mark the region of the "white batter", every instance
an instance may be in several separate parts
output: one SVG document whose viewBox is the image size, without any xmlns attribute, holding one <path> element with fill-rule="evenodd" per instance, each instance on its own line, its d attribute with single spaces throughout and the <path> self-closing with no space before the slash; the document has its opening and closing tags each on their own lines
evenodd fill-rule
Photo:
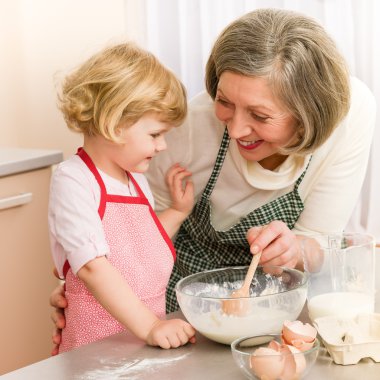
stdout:
<svg viewBox="0 0 380 380">
<path fill-rule="evenodd" d="M 225 344 L 231 344 L 233 340 L 248 335 L 262 335 L 270 333 L 278 333 L 282 330 L 283 321 L 289 318 L 294 320 L 299 314 L 292 316 L 287 312 L 279 310 L 271 310 L 267 308 L 256 308 L 255 313 L 247 316 L 234 316 L 225 314 L 220 311 L 214 311 L 198 315 L 198 316 L 193 315 L 189 322 L 203 335 L 214 341 Z"/>
<path fill-rule="evenodd" d="M 209 299 L 205 298 L 196 300 L 192 297 L 177 295 L 182 310 L 188 321 L 203 335 L 214 341 L 225 344 L 231 344 L 233 340 L 244 336 L 280 333 L 284 320 L 295 320 L 302 310 L 306 297 L 306 287 L 288 292 L 281 293 L 283 286 L 281 278 L 274 279 L 269 275 L 265 275 L 267 282 L 261 292 L 255 292 L 255 287 L 251 288 L 249 304 L 251 309 L 242 316 L 230 315 L 223 313 L 221 306 L 223 301 L 217 298 L 229 297 L 232 290 L 239 289 L 242 285 L 242 280 L 233 283 L 215 284 L 194 283 L 184 289 L 184 293 L 200 297 L 213 297 Z"/>
</svg>

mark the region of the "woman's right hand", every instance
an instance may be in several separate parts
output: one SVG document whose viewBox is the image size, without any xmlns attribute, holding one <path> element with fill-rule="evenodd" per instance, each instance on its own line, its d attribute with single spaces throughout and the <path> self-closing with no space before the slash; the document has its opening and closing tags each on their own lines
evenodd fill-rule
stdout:
<svg viewBox="0 0 380 380">
<path fill-rule="evenodd" d="M 284 222 L 275 220 L 264 226 L 254 227 L 250 228 L 247 233 L 247 238 L 252 254 L 256 254 L 261 251 L 262 253 L 260 263 L 262 265 L 267 264 L 279 266 L 286 266 L 292 268 L 297 267 L 301 268 L 303 263 L 300 244 L 300 240 L 287 226 Z"/>
<path fill-rule="evenodd" d="M 62 330 L 65 326 L 65 321 L 64 310 L 67 306 L 67 301 L 64 295 L 64 285 L 58 285 L 51 294 L 50 299 L 50 305 L 54 308 L 51 314 L 52 320 L 55 326 L 54 331 L 53 329 L 52 339 L 54 346 L 51 352 L 52 356 L 58 355 L 59 350 L 59 346 L 61 339 Z M 55 269 L 54 274 L 58 277 Z"/>
</svg>

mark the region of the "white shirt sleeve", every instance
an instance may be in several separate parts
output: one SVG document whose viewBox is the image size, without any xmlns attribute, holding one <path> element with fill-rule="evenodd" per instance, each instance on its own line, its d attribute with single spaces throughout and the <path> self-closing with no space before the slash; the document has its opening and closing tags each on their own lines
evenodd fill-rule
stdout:
<svg viewBox="0 0 380 380">
<path fill-rule="evenodd" d="M 63 265 L 67 259 L 74 274 L 85 264 L 96 257 L 107 255 L 110 251 L 107 243 L 102 224 L 98 211 L 100 200 L 100 187 L 92 173 L 78 156 L 74 156 L 58 166 L 52 175 L 48 215 L 51 249 L 55 265 L 61 278 L 63 277 Z M 137 195 L 136 189 L 130 194 L 128 186 L 98 170 L 109 194 L 122 195 Z M 142 173 L 131 173 L 150 203 L 154 208 L 154 200 L 146 178 Z"/>
<path fill-rule="evenodd" d="M 351 78 L 351 105 L 348 115 L 334 132 L 330 139 L 314 154 L 307 174 L 300 188 L 300 193 L 304 201 L 305 208 L 295 226 L 294 233 L 308 234 L 317 232 L 332 233 L 342 232 L 345 228 L 353 211 L 360 193 L 366 172 L 375 123 L 376 107 L 374 96 L 366 86 L 356 78 Z"/>
<path fill-rule="evenodd" d="M 347 224 L 360 193 L 366 171 L 375 124 L 376 105 L 374 97 L 366 85 L 356 78 L 351 78 L 351 106 L 348 114 L 323 146 L 314 152 L 306 174 L 299 188 L 299 193 L 304 204 L 304 209 L 294 227 L 294 232 L 298 234 L 307 234 L 333 232 L 341 232 Z M 223 230 L 236 223 L 249 212 L 293 190 L 296 181 L 304 170 L 306 158 L 289 157 L 276 171 L 269 171 L 254 165 L 253 171 L 248 170 L 248 164 L 234 148 L 235 141 L 231 140 L 221 173 L 211 196 L 213 225 L 218 229 Z M 216 159 L 224 128 L 222 124 L 216 119 L 212 101 L 207 94 L 201 93 L 190 102 L 189 114 L 184 125 L 170 131 L 167 137 L 168 149 L 155 157 L 149 170 L 148 177 L 156 202 L 158 211 L 170 205 L 170 197 L 164 178 L 167 169 L 176 162 L 180 162 L 193 172 L 192 178 L 197 196 L 202 192 L 209 178 Z"/>
<path fill-rule="evenodd" d="M 146 174 L 150 186 L 154 195 L 157 213 L 171 206 L 171 200 L 170 193 L 165 181 L 165 177 L 169 168 L 176 163 L 180 163 L 184 167 L 192 172 L 192 179 L 194 186 L 195 198 L 197 199 L 203 191 L 209 178 L 215 162 L 223 134 L 224 130 L 224 125 L 215 118 L 213 102 L 207 93 L 202 92 L 189 102 L 189 111 L 185 122 L 180 126 L 172 129 L 164 136 L 167 143 L 167 149 L 154 157 Z"/>
<path fill-rule="evenodd" d="M 95 194 L 97 184 L 96 180 L 91 178 L 92 174 L 85 166 L 79 164 L 75 165 L 69 164 L 76 159 L 72 159 L 59 165 L 54 172 L 52 177 L 51 184 L 49 206 L 49 223 L 51 246 L 54 261 L 60 276 L 63 277 L 62 268 L 67 259 L 74 274 L 86 263 L 96 257 L 105 255 L 110 251 L 104 235 L 102 224 L 98 211 L 100 189 L 97 190 L 99 194 Z"/>
</svg>

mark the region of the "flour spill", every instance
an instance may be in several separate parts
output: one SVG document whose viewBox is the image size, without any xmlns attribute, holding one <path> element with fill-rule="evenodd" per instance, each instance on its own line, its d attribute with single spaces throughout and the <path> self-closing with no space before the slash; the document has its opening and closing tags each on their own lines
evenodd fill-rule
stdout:
<svg viewBox="0 0 380 380">
<path fill-rule="evenodd" d="M 155 372 L 160 368 L 169 366 L 186 358 L 191 353 L 188 353 L 177 356 L 173 356 L 166 358 L 149 358 L 137 359 L 126 362 L 110 362 L 106 360 L 100 360 L 100 364 L 102 368 L 87 371 L 75 378 L 79 380 L 91 380 L 100 379 L 104 380 L 119 379 L 130 379 L 128 380 L 141 379 L 142 373 L 146 376 Z"/>
</svg>

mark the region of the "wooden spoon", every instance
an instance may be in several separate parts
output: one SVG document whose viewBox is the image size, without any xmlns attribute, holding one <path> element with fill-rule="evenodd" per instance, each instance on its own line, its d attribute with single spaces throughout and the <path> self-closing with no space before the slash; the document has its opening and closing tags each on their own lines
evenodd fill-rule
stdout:
<svg viewBox="0 0 380 380">
<path fill-rule="evenodd" d="M 231 293 L 231 298 L 240 298 L 235 300 L 234 299 L 222 301 L 222 309 L 225 314 L 239 316 L 244 315 L 248 311 L 249 305 L 247 298 L 249 298 L 249 289 L 257 267 L 261 256 L 262 251 L 252 256 L 253 257 L 249 267 L 245 278 L 243 284 L 241 288 Z"/>
</svg>

